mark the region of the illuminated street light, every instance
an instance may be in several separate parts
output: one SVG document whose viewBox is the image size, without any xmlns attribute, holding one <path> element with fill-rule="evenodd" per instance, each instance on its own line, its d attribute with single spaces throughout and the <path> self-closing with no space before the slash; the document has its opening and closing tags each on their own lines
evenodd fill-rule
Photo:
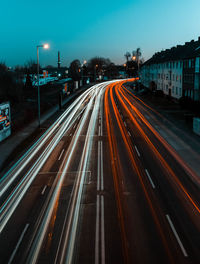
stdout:
<svg viewBox="0 0 200 264">
<path fill-rule="evenodd" d="M 49 48 L 49 44 L 44 44 L 43 47 L 44 49 L 48 49 Z"/>
<path fill-rule="evenodd" d="M 41 47 L 45 49 L 48 49 L 49 47 L 49 45 L 47 44 L 43 44 L 45 45 L 37 45 L 37 77 L 38 93 L 38 123 L 40 128 L 40 95 L 39 80 L 39 48 Z"/>
<path fill-rule="evenodd" d="M 136 60 L 136 56 L 132 56 L 132 60 L 136 61 L 134 60 Z"/>
</svg>

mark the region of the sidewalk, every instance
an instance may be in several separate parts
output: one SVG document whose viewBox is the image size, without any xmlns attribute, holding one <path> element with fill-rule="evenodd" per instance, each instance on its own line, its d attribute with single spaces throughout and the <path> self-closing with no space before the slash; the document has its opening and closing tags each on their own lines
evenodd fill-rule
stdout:
<svg viewBox="0 0 200 264">
<path fill-rule="evenodd" d="M 0 143 L 0 173 L 4 168 L 6 166 L 3 166 L 5 162 L 14 151 L 17 147 L 21 147 L 19 146 L 35 133 L 37 132 L 38 128 L 38 120 L 36 119 L 21 130 L 12 135 Z M 52 108 L 48 111 L 41 115 L 41 125 L 42 125 L 51 117 L 57 113 L 59 113 L 59 106 L 57 105 Z M 62 104 L 64 107 L 64 105 L 87 89 L 87 88 L 91 86 L 92 85 L 85 85 L 85 86 L 75 92 L 71 95 L 65 99 L 63 100 Z M 41 133 L 41 128 L 38 132 L 38 134 Z"/>
</svg>

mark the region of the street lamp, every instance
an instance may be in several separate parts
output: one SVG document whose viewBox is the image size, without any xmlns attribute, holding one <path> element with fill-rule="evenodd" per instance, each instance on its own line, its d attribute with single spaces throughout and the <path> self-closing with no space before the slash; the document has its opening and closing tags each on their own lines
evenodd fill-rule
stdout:
<svg viewBox="0 0 200 264">
<path fill-rule="evenodd" d="M 40 94 L 39 79 L 39 49 L 40 47 L 46 49 L 50 48 L 49 47 L 49 45 L 47 44 L 43 44 L 45 45 L 37 45 L 37 77 L 38 93 L 38 118 L 39 128 L 40 126 Z"/>
</svg>

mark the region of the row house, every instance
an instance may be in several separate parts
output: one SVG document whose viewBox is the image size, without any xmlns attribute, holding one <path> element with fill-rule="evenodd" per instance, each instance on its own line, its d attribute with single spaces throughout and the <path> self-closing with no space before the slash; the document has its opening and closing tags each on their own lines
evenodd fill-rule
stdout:
<svg viewBox="0 0 200 264">
<path fill-rule="evenodd" d="M 140 76 L 141 82 L 144 86 L 153 90 L 162 90 L 164 94 L 165 94 L 177 99 L 181 98 L 182 96 L 189 97 L 193 100 L 200 100 L 200 37 L 197 41 L 186 42 L 184 45 L 179 45 L 170 49 L 156 53 L 147 61 L 143 64 L 140 70 Z"/>
</svg>

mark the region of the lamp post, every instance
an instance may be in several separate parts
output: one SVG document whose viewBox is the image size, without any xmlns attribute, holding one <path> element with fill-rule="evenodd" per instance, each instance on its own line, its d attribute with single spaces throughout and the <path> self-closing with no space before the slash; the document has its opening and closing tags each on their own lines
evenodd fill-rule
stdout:
<svg viewBox="0 0 200 264">
<path fill-rule="evenodd" d="M 94 81 L 96 84 L 96 77 L 97 73 L 96 75 L 97 71 L 98 65 L 97 63 L 94 68 Z"/>
<path fill-rule="evenodd" d="M 84 65 L 88 62 L 85 60 L 84 61 L 81 68 L 81 75 L 82 85 L 83 87 L 83 78 L 84 80 L 83 76 L 84 78 L 83 73 L 83 69 Z"/>
<path fill-rule="evenodd" d="M 126 75 L 127 67 L 126 69 L 127 65 L 126 63 L 122 66 L 124 66 L 124 70 L 125 72 L 124 76 L 126 79 Z"/>
<path fill-rule="evenodd" d="M 40 94 L 39 79 L 39 48 L 41 47 L 45 49 L 48 49 L 49 47 L 49 45 L 47 44 L 43 44 L 45 45 L 37 45 L 37 78 L 38 94 L 38 124 L 40 128 Z"/>
</svg>

